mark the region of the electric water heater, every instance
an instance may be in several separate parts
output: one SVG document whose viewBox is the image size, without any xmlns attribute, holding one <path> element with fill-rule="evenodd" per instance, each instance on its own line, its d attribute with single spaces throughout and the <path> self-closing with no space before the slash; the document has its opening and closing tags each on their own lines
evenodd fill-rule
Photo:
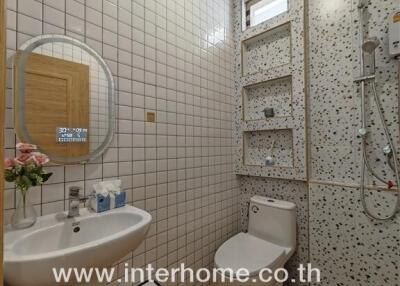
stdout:
<svg viewBox="0 0 400 286">
<path fill-rule="evenodd" d="M 391 57 L 396 57 L 400 56 L 400 10 L 396 11 L 390 15 L 389 20 L 389 53 Z"/>
</svg>

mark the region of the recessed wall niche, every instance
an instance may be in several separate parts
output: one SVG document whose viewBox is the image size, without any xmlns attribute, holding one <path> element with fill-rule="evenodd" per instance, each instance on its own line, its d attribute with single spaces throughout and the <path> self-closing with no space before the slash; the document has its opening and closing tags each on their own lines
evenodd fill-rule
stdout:
<svg viewBox="0 0 400 286">
<path fill-rule="evenodd" d="M 263 70 L 267 70 L 291 63 L 291 31 L 290 22 L 259 34 L 243 41 L 242 44 L 242 75 L 248 75 L 257 73 Z"/>
<path fill-rule="evenodd" d="M 244 30 L 238 29 L 235 40 L 235 93 L 236 97 L 235 122 L 235 172 L 239 175 L 286 179 L 307 180 L 306 147 L 306 112 L 305 53 L 305 5 L 304 0 L 290 0 L 289 10 L 257 25 Z M 265 164 L 273 141 L 275 140 L 272 157 L 273 164 Z"/>
<path fill-rule="evenodd" d="M 253 166 L 267 166 L 266 161 L 267 157 L 272 157 L 274 163 L 269 167 L 293 167 L 293 137 L 291 129 L 282 129 L 280 130 L 272 130 L 250 131 L 244 132 L 243 142 L 244 146 L 243 151 L 244 161 L 244 165 Z"/>
<path fill-rule="evenodd" d="M 274 113 L 274 117 L 290 117 L 292 114 L 292 80 L 291 75 L 287 77 L 281 78 L 268 81 L 243 87 L 243 118 L 245 121 L 258 120 L 264 120 L 269 119 L 265 116 L 264 109 L 267 108 L 273 108 Z"/>
</svg>

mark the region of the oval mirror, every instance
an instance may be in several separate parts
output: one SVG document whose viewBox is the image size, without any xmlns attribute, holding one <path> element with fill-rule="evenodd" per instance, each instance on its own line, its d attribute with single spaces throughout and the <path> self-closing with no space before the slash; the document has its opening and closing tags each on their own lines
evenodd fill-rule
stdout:
<svg viewBox="0 0 400 286">
<path fill-rule="evenodd" d="M 78 40 L 62 35 L 41 35 L 30 40 L 23 44 L 17 52 L 14 61 L 14 83 L 15 127 L 17 135 L 22 142 L 31 143 L 37 145 L 41 152 L 46 153 L 53 162 L 64 164 L 82 163 L 92 160 L 101 155 L 112 141 L 115 127 L 114 98 L 115 94 L 113 77 L 106 63 L 92 48 Z"/>
</svg>

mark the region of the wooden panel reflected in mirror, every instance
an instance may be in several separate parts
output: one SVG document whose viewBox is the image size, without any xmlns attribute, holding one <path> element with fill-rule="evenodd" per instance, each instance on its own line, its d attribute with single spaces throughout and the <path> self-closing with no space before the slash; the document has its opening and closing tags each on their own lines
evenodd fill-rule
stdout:
<svg viewBox="0 0 400 286">
<path fill-rule="evenodd" d="M 58 127 L 75 128 L 89 128 L 89 66 L 48 56 L 32 53 L 28 56 L 24 71 L 18 71 L 18 64 L 22 53 L 19 50 L 16 55 L 14 70 L 15 74 L 16 85 L 18 85 L 18 72 L 25 72 L 25 125 L 33 143 L 39 146 L 51 156 L 71 157 L 72 156 L 81 156 L 89 154 L 89 142 L 58 142 L 56 131 Z M 16 111 L 15 116 L 17 122 L 20 115 L 18 113 L 19 109 L 15 108 Z M 18 94 L 15 94 L 16 101 L 15 104 L 18 105 Z M 18 93 L 18 89 L 14 91 Z"/>
<path fill-rule="evenodd" d="M 93 160 L 102 154 L 111 143 L 115 128 L 115 106 L 114 81 L 110 70 L 104 60 L 91 48 L 81 41 L 62 35 L 41 35 L 27 41 L 19 48 L 14 59 L 14 107 L 15 129 L 20 141 L 37 145 L 40 151 L 47 154 L 52 162 L 63 164 L 70 164 L 83 163 Z"/>
</svg>

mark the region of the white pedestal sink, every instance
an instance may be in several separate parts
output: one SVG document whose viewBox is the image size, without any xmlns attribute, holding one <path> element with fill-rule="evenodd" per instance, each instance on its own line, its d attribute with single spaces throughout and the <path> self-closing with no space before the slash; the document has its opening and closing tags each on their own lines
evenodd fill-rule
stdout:
<svg viewBox="0 0 400 286">
<path fill-rule="evenodd" d="M 85 209 L 81 209 L 81 216 L 73 218 L 67 218 L 65 213 L 53 214 L 39 217 L 36 224 L 30 228 L 22 230 L 7 230 L 5 234 L 4 253 L 4 271 L 6 284 L 11 286 L 50 285 L 56 285 L 52 269 L 75 267 L 79 269 L 85 267 L 108 267 L 133 250 L 142 242 L 148 230 L 152 218 L 150 214 L 140 209 L 130 206 L 125 207 L 98 214 Z"/>
</svg>

